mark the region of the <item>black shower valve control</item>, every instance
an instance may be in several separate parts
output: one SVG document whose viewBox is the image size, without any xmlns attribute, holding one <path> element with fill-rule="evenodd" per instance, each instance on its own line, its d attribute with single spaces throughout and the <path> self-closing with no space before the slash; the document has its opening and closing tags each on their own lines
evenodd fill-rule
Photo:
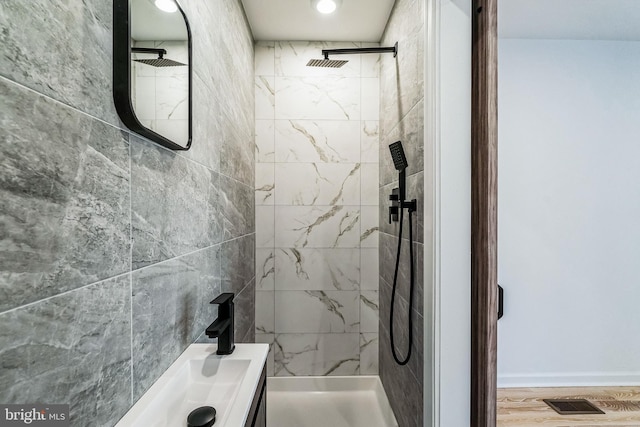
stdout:
<svg viewBox="0 0 640 427">
<path fill-rule="evenodd" d="M 399 188 L 394 188 L 389 196 L 389 200 L 393 203 L 389 207 L 389 224 L 399 221 L 399 213 L 400 209 L 408 209 L 409 212 L 415 212 L 417 209 L 417 200 L 413 199 L 409 201 L 400 201 L 400 193 Z"/>
<path fill-rule="evenodd" d="M 389 225 L 393 222 L 399 222 L 399 211 L 400 207 L 399 194 L 399 188 L 394 188 L 391 195 L 389 195 L 389 200 L 393 203 L 389 207 Z"/>
<path fill-rule="evenodd" d="M 389 224 L 391 224 L 393 222 L 398 222 L 399 220 L 398 216 L 399 214 L 399 207 L 397 206 L 389 206 Z"/>
</svg>

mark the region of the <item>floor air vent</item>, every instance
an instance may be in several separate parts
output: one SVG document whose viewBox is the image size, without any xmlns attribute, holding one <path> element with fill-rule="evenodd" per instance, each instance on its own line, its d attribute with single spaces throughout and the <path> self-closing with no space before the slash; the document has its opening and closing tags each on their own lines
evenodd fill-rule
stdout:
<svg viewBox="0 0 640 427">
<path fill-rule="evenodd" d="M 596 414 L 603 414 L 605 413 L 586 399 L 544 399 L 542 400 L 559 414 L 564 415 Z"/>
</svg>

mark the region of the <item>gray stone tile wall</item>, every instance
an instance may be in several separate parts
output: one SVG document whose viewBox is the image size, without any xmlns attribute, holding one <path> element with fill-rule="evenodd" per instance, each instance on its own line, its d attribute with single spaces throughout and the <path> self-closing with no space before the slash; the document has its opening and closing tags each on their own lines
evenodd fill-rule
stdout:
<svg viewBox="0 0 640 427">
<path fill-rule="evenodd" d="M 127 274 L 0 314 L 0 401 L 10 403 L 70 403 L 72 424 L 80 426 L 88 419 L 101 426 L 114 425 L 131 403 L 131 370 L 130 319 L 131 309 L 130 276 Z"/>
<path fill-rule="evenodd" d="M 135 136 L 131 136 L 131 200 L 132 254 L 133 269 L 139 268 L 163 261 L 219 243 L 222 239 L 222 209 L 219 193 L 221 191 L 219 175 L 206 167 L 188 160 L 175 153 Z"/>
<path fill-rule="evenodd" d="M 129 191 L 130 176 L 128 134 L 0 77 L 0 133 L 1 137 L 0 184 L 0 252 L 0 312 L 127 272 L 130 268 Z"/>
<path fill-rule="evenodd" d="M 430 177 L 431 171 L 425 169 L 424 154 L 424 0 L 397 0 L 380 45 L 392 45 L 397 41 L 400 47 L 397 58 L 383 56 L 381 64 L 380 136 L 380 236 L 379 253 L 380 275 L 379 282 L 380 318 L 379 369 L 382 382 L 400 427 L 423 427 L 423 377 L 424 279 L 424 242 L 430 242 L 432 235 L 431 227 L 425 228 L 424 207 L 432 204 L 431 195 L 424 193 L 426 173 Z M 414 307 L 409 313 L 409 222 L 405 211 L 402 248 L 394 315 L 394 333 L 396 352 L 403 359 L 408 349 L 408 315 L 413 317 L 413 342 L 411 359 L 407 365 L 401 367 L 394 361 L 391 351 L 389 323 L 391 296 L 398 241 L 399 223 L 388 224 L 388 197 L 394 187 L 398 186 L 398 176 L 389 153 L 388 145 L 398 140 L 402 142 L 409 165 L 407 169 L 407 199 L 418 198 L 418 210 L 412 219 L 414 234 L 414 263 L 415 287 L 413 297 Z"/>
<path fill-rule="evenodd" d="M 121 125 L 112 102 L 112 3 L 99 0 L 72 0 L 64 2 L 9 0 L 0 3 L 0 170 L 0 403 L 70 403 L 72 426 L 112 426 L 190 343 L 211 341 L 202 332 L 217 315 L 216 307 L 208 303 L 222 291 L 236 292 L 236 341 L 255 341 L 254 110 L 254 46 L 240 0 L 181 0 L 192 27 L 194 52 L 194 137 L 191 151 L 172 152 L 133 135 Z"/>
<path fill-rule="evenodd" d="M 46 0 L 6 0 L 0 7 L 0 26 L 4 29 L 0 33 L 0 75 L 111 124 L 118 125 L 119 121 L 112 99 L 112 3 L 101 0 L 74 0 L 62 2 Z"/>
<path fill-rule="evenodd" d="M 194 342 L 217 315 L 217 308 L 208 303 L 221 292 L 220 271 L 220 244 L 203 250 L 137 270 L 132 273 L 132 310 L 133 376 L 134 400 L 138 399 L 184 350 L 186 346 Z"/>
</svg>

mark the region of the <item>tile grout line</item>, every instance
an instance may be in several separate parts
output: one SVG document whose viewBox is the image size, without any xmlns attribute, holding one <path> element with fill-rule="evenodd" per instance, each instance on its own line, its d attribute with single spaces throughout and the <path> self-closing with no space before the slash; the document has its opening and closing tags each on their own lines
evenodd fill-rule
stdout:
<svg viewBox="0 0 640 427">
<path fill-rule="evenodd" d="M 108 281 L 118 279 L 128 275 L 132 275 L 135 273 L 176 260 L 219 246 L 223 244 L 233 242 L 240 239 L 255 235 L 255 232 L 251 232 L 234 238 L 229 240 L 222 241 L 218 243 L 186 253 L 152 264 L 140 268 L 135 270 L 125 272 L 112 276 L 72 289 L 35 301 L 31 302 L 0 312 L 0 316 L 9 313 L 35 305 L 59 297 L 94 286 L 101 284 Z"/>
<path fill-rule="evenodd" d="M 363 232 L 362 215 L 363 199 L 362 200 L 363 191 L 362 160 L 362 159 L 364 124 L 365 123 L 362 117 L 363 95 L 362 87 L 363 83 L 362 77 L 363 71 L 363 62 L 361 57 L 360 60 L 360 79 L 359 83 L 360 89 L 360 130 L 359 149 L 360 171 L 360 247 L 358 248 L 358 252 L 360 264 L 360 270 L 358 302 L 358 320 L 359 324 L 358 339 L 358 374 L 362 375 L 362 349 L 360 343 L 362 319 L 362 246 L 361 248 Z M 359 46 L 362 47 L 362 42 Z"/>
<path fill-rule="evenodd" d="M 44 98 L 57 104 L 74 111 L 80 114 L 100 122 L 107 125 L 111 127 L 122 131 L 129 132 L 127 128 L 120 127 L 116 125 L 98 117 L 94 116 L 71 105 L 40 92 L 27 86 L 2 75 L 0 75 L 0 81 L 4 81 L 11 85 L 14 85 L 22 89 L 35 94 L 40 97 Z"/>
<path fill-rule="evenodd" d="M 155 147 L 178 156 L 183 159 L 224 176 L 246 186 L 251 187 L 251 185 L 239 180 L 239 179 L 223 174 L 222 172 L 191 158 L 187 157 L 182 154 L 181 150 L 172 150 L 166 147 L 160 145 L 134 132 L 125 126 L 118 126 L 103 119 L 90 114 L 62 101 L 56 99 L 4 76 L 0 75 L 0 81 L 5 81 L 10 85 L 14 85 L 20 88 L 68 109 L 104 124 L 112 128 L 126 133 L 153 145 Z M 132 144 L 132 140 L 129 140 L 128 144 Z"/>
<path fill-rule="evenodd" d="M 362 321 L 362 281 L 361 277 L 362 259 L 362 237 L 365 230 L 363 228 L 362 213 L 363 201 L 362 196 L 363 192 L 362 159 L 362 150 L 363 128 L 364 121 L 362 117 L 363 97 L 363 81 L 362 77 L 363 71 L 363 64 L 362 57 L 360 57 L 359 87 L 360 91 L 360 105 L 359 118 L 360 116 L 359 148 L 360 180 L 359 197 L 360 203 L 359 207 L 360 215 L 360 243 L 358 248 L 358 252 L 360 264 L 360 276 L 358 294 L 358 374 L 361 374 L 362 366 L 362 357 L 360 343 L 360 337 Z M 360 43 L 360 47 L 362 47 L 362 43 Z"/>
<path fill-rule="evenodd" d="M 365 228 L 363 224 L 363 212 L 362 191 L 363 186 L 362 167 L 362 126 L 364 122 L 361 119 L 360 126 L 360 142 L 359 146 L 360 160 L 360 183 L 359 200 L 360 198 L 359 212 L 360 234 L 359 245 L 357 249 L 360 263 L 360 277 L 357 296 L 358 324 L 357 350 L 358 360 L 358 375 L 361 375 L 362 363 L 361 364 L 362 358 L 360 340 L 362 324 L 362 282 L 361 278 L 362 256 L 362 237 L 365 231 Z M 360 79 L 360 114 L 362 110 L 362 79 Z M 362 74 L 362 61 L 360 62 L 361 67 L 360 74 Z M 362 114 L 359 115 L 362 119 Z"/>
<path fill-rule="evenodd" d="M 134 401 L 134 367 L 133 344 L 133 273 L 132 275 L 133 267 L 133 236 L 132 215 L 132 190 L 133 184 L 132 180 L 133 176 L 132 171 L 132 150 L 130 140 L 129 143 L 129 173 L 130 177 L 129 182 L 129 220 L 130 242 L 130 255 L 129 262 L 130 260 L 129 288 L 130 310 L 130 386 L 131 392 L 130 399 L 130 405 L 133 405 Z"/>
<path fill-rule="evenodd" d="M 276 292 L 275 294 L 276 285 L 277 269 L 278 269 L 276 253 L 276 241 L 275 236 L 276 224 L 275 203 L 277 195 L 276 178 L 276 152 L 277 154 L 276 145 L 276 120 L 275 116 L 277 93 L 275 84 L 276 64 L 276 51 L 278 42 L 274 42 L 273 56 L 274 92 L 274 112 L 273 119 L 270 120 L 272 129 L 274 133 L 273 138 L 274 143 L 273 150 L 273 179 L 274 183 L 273 198 L 274 203 L 273 212 L 273 243 L 271 248 L 274 259 L 274 285 L 272 301 L 272 306 L 274 314 L 273 324 L 274 340 L 275 344 L 276 328 L 276 309 L 275 311 L 276 303 Z M 274 351 L 272 348 L 270 351 Z"/>
<path fill-rule="evenodd" d="M 96 281 L 86 285 L 59 293 L 42 299 L 24 304 L 10 309 L 2 312 L 0 312 L 0 316 L 33 306 L 56 298 L 70 294 L 77 291 L 83 290 L 92 286 L 96 286 L 104 283 L 108 281 L 119 279 L 131 274 L 130 270 L 129 272 L 120 273 L 120 274 Z"/>
<path fill-rule="evenodd" d="M 275 116 L 277 93 L 275 84 L 276 64 L 276 56 L 277 42 L 274 42 L 273 57 L 274 91 L 274 112 L 273 119 L 270 119 L 272 129 L 274 133 L 273 138 L 274 143 L 273 148 L 273 179 L 274 183 L 273 198 L 274 203 L 273 210 L 273 243 L 270 248 L 274 257 L 274 285 L 272 301 L 272 306 L 274 314 L 273 322 L 274 320 L 273 328 L 274 336 L 273 340 L 275 344 L 276 328 L 276 312 L 275 308 L 276 304 L 276 292 L 275 294 L 277 271 L 278 267 L 276 257 L 276 243 L 275 235 L 276 225 L 275 202 L 277 195 L 277 189 L 275 185 L 276 181 L 276 140 L 275 136 L 276 132 L 276 121 Z M 274 349 L 270 347 L 270 351 L 274 351 Z"/>
<path fill-rule="evenodd" d="M 172 261 L 186 257 L 221 245 L 227 243 L 233 242 L 250 236 L 255 235 L 255 231 L 228 240 L 224 240 L 220 242 L 182 254 L 178 255 L 174 257 L 141 267 L 132 271 L 132 273 L 138 272 L 144 270 Z"/>
</svg>

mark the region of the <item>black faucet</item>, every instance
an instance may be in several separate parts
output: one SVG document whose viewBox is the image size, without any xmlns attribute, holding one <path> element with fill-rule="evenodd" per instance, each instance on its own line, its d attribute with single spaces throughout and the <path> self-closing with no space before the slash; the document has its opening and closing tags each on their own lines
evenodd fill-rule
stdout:
<svg viewBox="0 0 640 427">
<path fill-rule="evenodd" d="M 233 301 L 234 297 L 234 293 L 222 293 L 209 303 L 219 305 L 218 313 L 218 317 L 206 330 L 206 335 L 210 338 L 218 338 L 218 345 L 216 354 L 221 355 L 227 355 L 233 353 L 235 348 L 234 339 L 234 305 Z"/>
</svg>

